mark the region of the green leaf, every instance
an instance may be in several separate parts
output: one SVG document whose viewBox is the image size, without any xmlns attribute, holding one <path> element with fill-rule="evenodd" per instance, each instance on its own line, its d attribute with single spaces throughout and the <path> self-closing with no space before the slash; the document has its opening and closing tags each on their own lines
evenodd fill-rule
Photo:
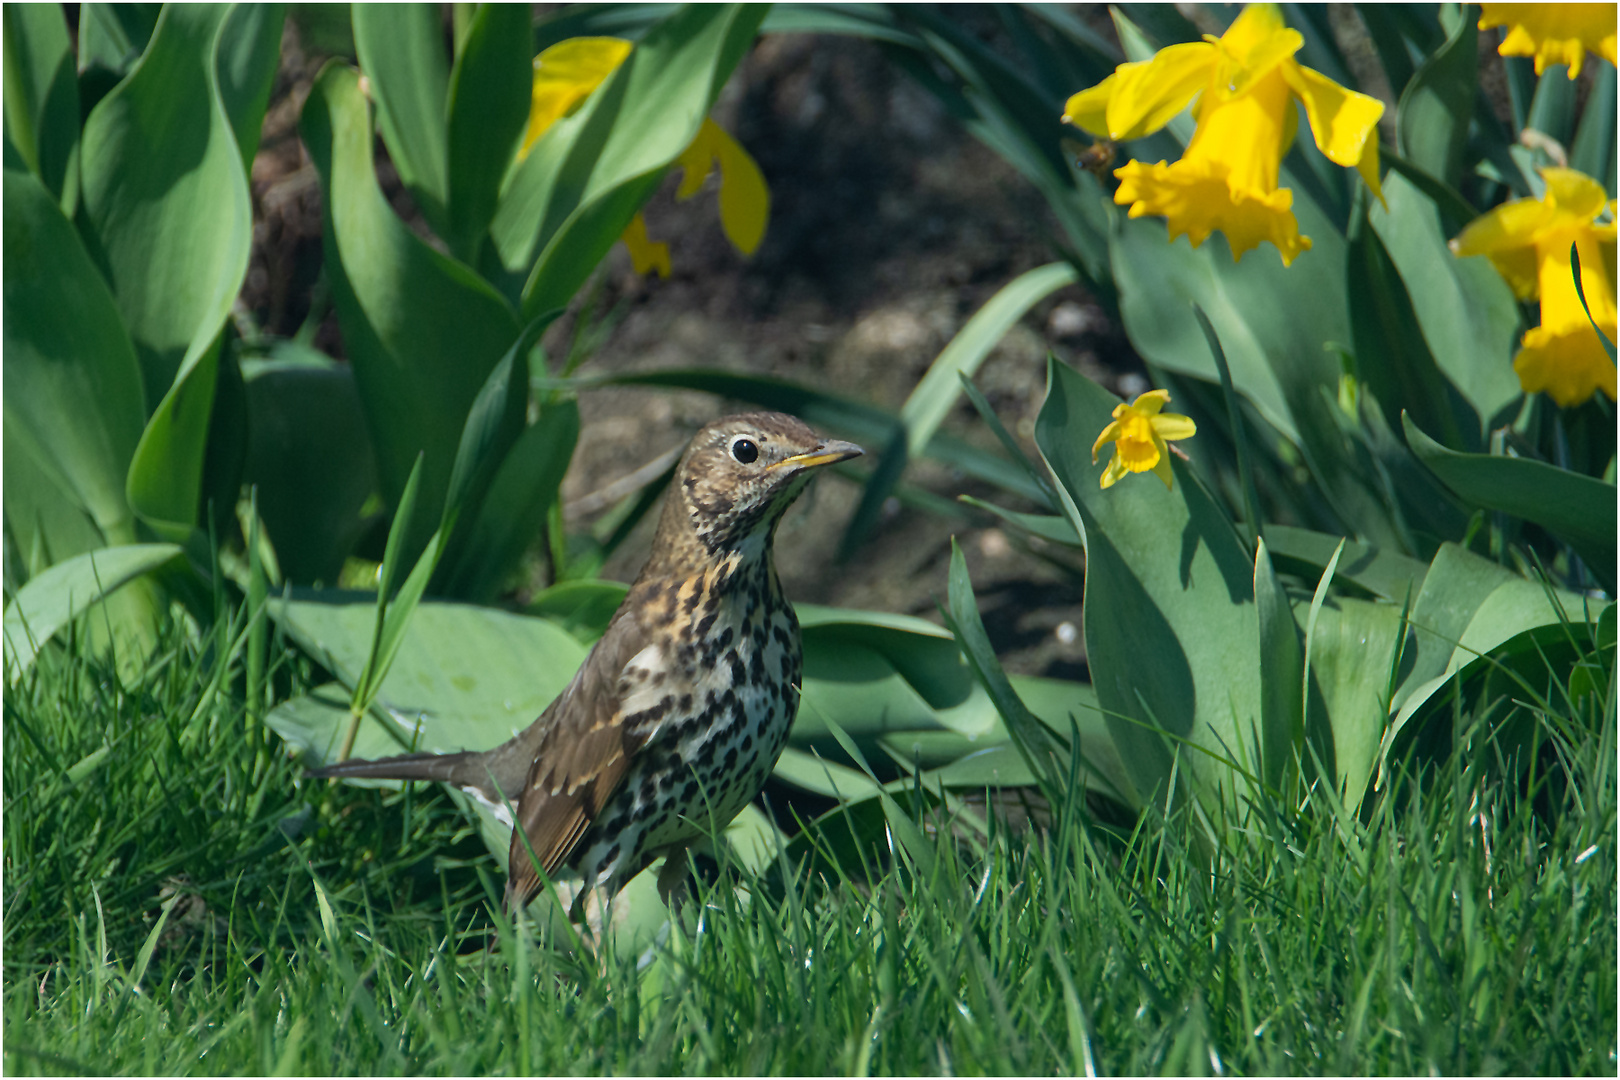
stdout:
<svg viewBox="0 0 1620 1080">
<path fill-rule="evenodd" d="M 448 182 L 446 105 L 449 81 L 440 8 L 432 4 L 357 4 L 351 8 L 356 54 L 370 86 L 370 98 L 377 104 L 378 124 L 398 174 L 431 227 L 439 236 L 448 236 Z"/>
<path fill-rule="evenodd" d="M 461 524 L 466 528 L 454 538 L 454 545 L 446 554 L 439 587 L 445 595 L 486 602 L 495 596 L 540 534 L 551 506 L 555 503 L 578 440 L 580 422 L 577 401 L 567 400 L 543 408 L 536 422 L 522 431 L 499 464 L 482 499 Z"/>
<path fill-rule="evenodd" d="M 59 559 L 78 552 L 59 529 L 36 533 L 36 518 L 17 501 L 24 491 L 13 491 L 13 456 L 26 455 L 69 507 L 51 509 L 43 492 L 34 509 L 58 518 L 62 509 L 82 510 L 107 543 L 134 542 L 133 518 L 124 491 L 126 474 L 140 436 L 145 414 L 140 368 L 114 301 L 67 219 L 37 177 L 9 168 L 4 173 L 4 425 L 7 453 L 6 516 L 19 541 L 32 548 L 37 534 Z"/>
<path fill-rule="evenodd" d="M 86 119 L 81 147 L 82 229 L 93 260 L 102 268 L 140 359 L 148 401 L 159 401 L 212 350 L 246 273 L 251 241 L 251 209 L 247 179 L 216 80 L 217 46 L 228 9 L 205 5 L 164 7 L 148 48 L 128 77 L 103 98 Z M 199 451 L 205 432 L 179 431 L 186 448 Z M 197 469 L 201 455 L 168 462 L 175 469 Z"/>
<path fill-rule="evenodd" d="M 80 12 L 78 62 L 81 71 L 98 66 L 117 76 L 124 76 L 146 50 L 160 16 L 162 5 L 158 3 L 93 3 L 83 5 Z"/>
<path fill-rule="evenodd" d="M 1277 786 L 1296 753 L 1304 754 L 1305 712 L 1304 682 L 1304 660 L 1291 602 L 1275 575 L 1264 539 L 1259 540 L 1256 550 L 1254 585 L 1258 618 L 1261 695 L 1261 745 L 1263 773 L 1268 784 Z"/>
<path fill-rule="evenodd" d="M 207 443 L 219 380 L 221 339 L 216 339 L 214 345 L 182 370 L 146 425 L 132 460 L 125 489 L 130 506 L 158 535 L 183 543 L 197 525 L 201 504 Z"/>
<path fill-rule="evenodd" d="M 79 95 L 74 60 L 62 8 L 47 4 L 14 4 L 3 8 L 5 132 L 32 172 L 58 202 L 76 199 L 76 192 L 67 183 L 79 140 Z"/>
<path fill-rule="evenodd" d="M 335 584 L 340 568 L 367 526 L 359 511 L 377 487 L 376 466 L 352 367 L 325 359 L 320 365 L 272 361 L 247 366 L 245 390 L 249 417 L 249 447 L 245 481 L 258 487 L 259 513 L 286 578 L 294 582 Z"/>
<path fill-rule="evenodd" d="M 440 520 L 465 418 L 492 369 L 520 335 L 514 312 L 491 287 L 466 267 L 429 247 L 400 221 L 377 188 L 367 107 L 355 71 L 334 62 L 324 67 L 311 89 L 300 121 L 304 141 L 321 176 L 325 198 L 324 233 L 334 300 L 376 452 L 379 478 L 385 497 L 396 506 L 418 454 L 424 455 L 422 489 L 406 550 L 412 559 Z"/>
<path fill-rule="evenodd" d="M 589 644 L 604 634 L 613 616 L 628 593 L 628 586 L 618 582 L 602 580 L 569 581 L 551 585 L 534 596 L 524 610 L 528 614 L 546 618 L 567 630 L 582 642 Z"/>
<path fill-rule="evenodd" d="M 6 608 L 3 621 L 8 683 L 12 686 L 32 664 L 41 646 L 64 626 L 131 581 L 183 557 L 180 549 L 173 544 L 135 544 L 88 552 L 55 565 L 25 584 Z"/>
<path fill-rule="evenodd" d="M 1612 199 L 1616 190 L 1616 134 L 1614 120 L 1616 113 L 1616 70 L 1613 64 L 1599 63 L 1595 79 L 1569 154 L 1570 167 L 1600 180 Z"/>
<path fill-rule="evenodd" d="M 1457 258 L 1449 252 L 1435 205 L 1401 175 L 1392 173 L 1383 184 L 1388 211 L 1370 204 L 1367 216 L 1404 286 L 1429 356 L 1477 415 L 1477 428 L 1467 434 L 1470 441 L 1482 440 L 1501 412 L 1520 398 L 1521 390 L 1510 363 L 1520 332 L 1519 308 L 1506 282 L 1484 257 Z M 1444 410 L 1445 400 L 1428 384 L 1397 395 L 1388 390 L 1389 381 L 1372 383 L 1392 427 L 1401 408 L 1422 407 L 1428 414 Z M 1359 335 L 1362 325 L 1358 319 L 1358 369 L 1363 369 Z M 1389 350 L 1398 347 L 1386 338 L 1382 344 Z"/>
<path fill-rule="evenodd" d="M 1423 563 L 1403 555 L 1327 534 L 1283 525 L 1267 525 L 1263 536 L 1271 554 L 1318 568 L 1326 567 L 1341 543 L 1345 547 L 1336 573 L 1338 578 L 1350 581 L 1374 594 L 1397 603 L 1405 603 L 1422 585 L 1428 568 Z"/>
<path fill-rule="evenodd" d="M 1261 743 L 1260 665 L 1252 563 L 1231 522 L 1191 473 L 1172 458 L 1176 487 L 1168 492 L 1156 477 L 1134 476 L 1104 491 L 1098 486 L 1102 466 L 1091 463 L 1091 443 L 1109 422 L 1118 399 L 1083 376 L 1054 361 L 1048 363 L 1048 394 L 1036 424 L 1036 441 L 1066 497 L 1066 509 L 1087 547 L 1087 582 L 1084 617 L 1087 652 L 1097 696 L 1136 791 L 1162 801 L 1174 770 L 1210 787 L 1233 784 L 1229 762 Z M 1209 753 L 1183 753 L 1188 743 Z"/>
<path fill-rule="evenodd" d="M 495 212 L 500 187 L 525 128 L 530 108 L 533 73 L 531 17 L 528 6 L 490 3 L 479 5 L 450 77 L 448 109 L 448 241 L 460 260 L 476 265 L 478 251 Z"/>
<path fill-rule="evenodd" d="M 221 100 L 241 156 L 244 170 L 250 172 L 259 144 L 265 112 L 280 59 L 280 50 L 286 4 L 239 3 L 233 6 L 220 35 L 216 63 Z"/>
<path fill-rule="evenodd" d="M 953 537 L 949 584 L 949 610 L 956 637 L 978 681 L 987 691 L 1011 734 L 1012 740 L 1049 799 L 1056 799 L 1064 793 L 1063 778 L 1066 774 L 1064 747 L 1034 718 L 1013 689 L 991 647 L 973 598 L 972 584 L 961 552 Z"/>
<path fill-rule="evenodd" d="M 565 687 L 586 655 L 587 648 L 551 621 L 456 603 L 423 601 L 401 638 L 395 660 L 378 690 L 377 701 L 393 722 L 390 726 L 363 724 L 353 752 L 362 756 L 386 756 L 406 747 L 432 753 L 494 747 L 529 725 Z M 363 593 L 291 589 L 291 599 L 271 598 L 270 614 L 289 637 L 335 675 L 346 689 L 322 694 L 324 723 L 293 728 L 286 724 L 286 705 L 272 713 L 270 725 L 325 765 L 333 761 L 349 712 L 350 689 L 356 686 L 370 654 L 376 612 L 374 596 Z"/>
<path fill-rule="evenodd" d="M 903 405 L 899 415 L 907 430 L 907 451 L 912 458 L 921 454 L 957 400 L 961 390 L 960 377 L 971 377 L 1011 327 L 1038 303 L 1062 287 L 1076 283 L 1078 275 L 1068 263 L 1053 263 L 1028 271 L 1001 288 L 967 322 L 935 360 Z"/>
<path fill-rule="evenodd" d="M 1458 19 L 1443 45 L 1423 63 L 1401 95 L 1397 110 L 1397 129 L 1399 149 L 1407 159 L 1453 187 L 1460 182 L 1478 82 L 1478 20 L 1466 16 Z"/>
<path fill-rule="evenodd" d="M 522 291 L 522 309 L 527 317 L 565 305 L 660 182 L 667 168 L 694 138 L 720 90 L 751 42 L 765 11 L 748 5 L 694 5 L 677 9 L 649 30 L 627 59 L 575 113 L 552 126 L 511 177 L 491 230 L 503 263 L 511 272 L 528 272 Z"/>
<path fill-rule="evenodd" d="M 1434 441 L 1407 418 L 1404 424 L 1408 444 L 1419 459 L 1469 505 L 1508 513 L 1542 526 L 1573 548 L 1610 591 L 1615 588 L 1617 499 L 1615 486 L 1542 462 L 1496 455 L 1455 453 Z"/>
</svg>

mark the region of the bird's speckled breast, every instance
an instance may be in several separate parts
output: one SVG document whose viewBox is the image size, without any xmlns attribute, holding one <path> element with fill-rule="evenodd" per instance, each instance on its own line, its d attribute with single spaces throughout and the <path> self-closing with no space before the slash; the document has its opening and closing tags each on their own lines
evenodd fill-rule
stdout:
<svg viewBox="0 0 1620 1080">
<path fill-rule="evenodd" d="M 734 556 L 695 578 L 663 588 L 650 582 L 643 620 L 652 642 L 627 664 L 621 680 L 622 715 L 629 730 L 646 741 L 615 795 L 581 840 L 578 865 L 585 880 L 618 888 L 664 848 L 691 839 L 710 828 L 721 829 L 758 793 L 780 755 L 798 706 L 802 659 L 799 627 L 767 558 L 748 561 Z"/>
</svg>

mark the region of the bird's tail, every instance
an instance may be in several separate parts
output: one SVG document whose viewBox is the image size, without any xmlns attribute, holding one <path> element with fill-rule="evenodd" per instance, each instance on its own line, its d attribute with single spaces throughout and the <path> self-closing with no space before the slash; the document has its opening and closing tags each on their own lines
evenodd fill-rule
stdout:
<svg viewBox="0 0 1620 1080">
<path fill-rule="evenodd" d="M 472 776 L 471 759 L 478 755 L 470 751 L 447 754 L 415 753 L 372 760 L 353 759 L 308 772 L 311 778 L 431 780 L 461 785 L 470 783 L 480 785 L 487 783 L 485 776 Z"/>
</svg>

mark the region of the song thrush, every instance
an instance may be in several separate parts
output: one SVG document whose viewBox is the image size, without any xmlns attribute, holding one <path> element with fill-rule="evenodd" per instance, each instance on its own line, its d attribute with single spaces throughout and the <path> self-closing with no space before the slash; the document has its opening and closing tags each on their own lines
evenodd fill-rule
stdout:
<svg viewBox="0 0 1620 1080">
<path fill-rule="evenodd" d="M 566 867 L 611 896 L 662 852 L 678 853 L 711 822 L 722 827 L 756 796 L 778 758 L 799 704 L 801 649 L 797 618 L 782 593 L 773 563 L 772 542 L 781 517 L 817 468 L 862 454 L 852 443 L 823 439 L 801 421 L 779 413 L 750 413 L 717 420 L 698 432 L 681 461 L 667 496 L 649 559 L 601 638 L 571 682 L 529 728 L 492 750 L 347 761 L 312 773 L 316 777 L 427 779 L 451 783 L 501 808 L 508 802 L 516 808 L 506 898 L 509 911 L 527 905 L 541 887 L 534 858 L 549 876 Z"/>
</svg>

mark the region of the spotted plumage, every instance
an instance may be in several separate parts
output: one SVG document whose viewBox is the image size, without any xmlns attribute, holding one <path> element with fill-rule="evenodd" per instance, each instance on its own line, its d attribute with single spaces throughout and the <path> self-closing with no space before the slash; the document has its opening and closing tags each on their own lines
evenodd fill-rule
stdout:
<svg viewBox="0 0 1620 1080">
<path fill-rule="evenodd" d="M 611 894 L 660 854 L 678 849 L 705 830 L 725 825 L 756 795 L 780 754 L 798 705 L 801 661 L 799 626 L 777 580 L 771 553 L 775 529 L 816 468 L 861 454 L 854 444 L 821 438 L 800 420 L 777 413 L 751 413 L 718 420 L 697 433 L 676 471 L 648 562 L 572 682 L 529 728 L 494 750 L 345 762 L 312 774 L 321 777 L 441 779 L 496 805 L 516 806 L 507 893 L 508 907 L 525 906 L 540 887 L 535 861 L 549 875 L 567 869 Z"/>
</svg>

